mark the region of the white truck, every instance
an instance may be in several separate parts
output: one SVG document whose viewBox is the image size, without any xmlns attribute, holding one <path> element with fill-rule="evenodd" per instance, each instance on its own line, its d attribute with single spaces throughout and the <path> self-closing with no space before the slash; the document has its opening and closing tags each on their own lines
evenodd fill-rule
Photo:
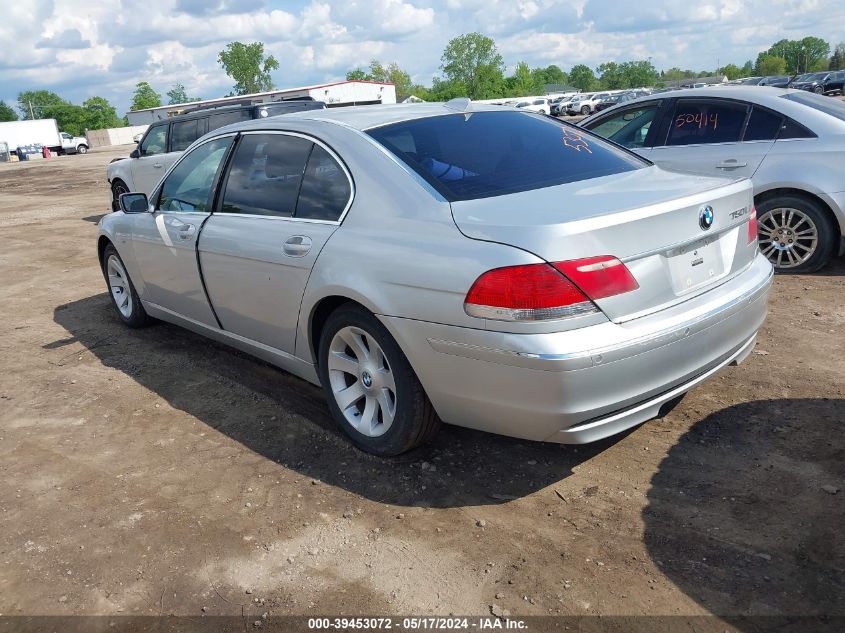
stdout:
<svg viewBox="0 0 845 633">
<path fill-rule="evenodd" d="M 60 132 L 55 119 L 36 119 L 7 122 L 0 122 L 0 142 L 6 143 L 10 152 L 14 152 L 19 146 L 40 145 L 48 147 L 53 153 L 82 154 L 87 153 L 89 146 L 87 139 L 83 137 L 75 137 L 65 132 Z"/>
</svg>

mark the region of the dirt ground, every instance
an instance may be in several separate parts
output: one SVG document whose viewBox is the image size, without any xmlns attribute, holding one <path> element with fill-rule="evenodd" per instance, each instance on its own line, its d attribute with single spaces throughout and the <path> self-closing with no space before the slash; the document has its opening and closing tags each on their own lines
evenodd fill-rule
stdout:
<svg viewBox="0 0 845 633">
<path fill-rule="evenodd" d="M 845 419 L 845 263 L 842 259 L 815 276 L 777 276 L 766 324 L 751 358 L 697 388 L 668 416 L 598 445 L 572 447 L 526 442 L 445 426 L 432 445 L 390 461 L 355 451 L 334 429 L 320 390 L 263 363 L 168 324 L 130 331 L 113 315 L 95 253 L 96 223 L 109 206 L 105 164 L 130 150 L 127 146 L 0 168 L 0 615 L 238 615 L 251 622 L 263 614 L 487 614 L 501 608 L 515 615 L 845 615 L 845 490 L 845 455 L 841 430 Z"/>
</svg>

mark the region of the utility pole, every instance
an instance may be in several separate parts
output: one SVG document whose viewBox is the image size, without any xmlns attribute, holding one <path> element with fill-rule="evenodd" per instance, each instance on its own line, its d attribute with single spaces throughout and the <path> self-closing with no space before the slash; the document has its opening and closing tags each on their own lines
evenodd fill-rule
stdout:
<svg viewBox="0 0 845 633">
<path fill-rule="evenodd" d="M 33 109 L 31 100 L 29 100 L 28 103 L 30 111 L 31 119 L 34 119 Z"/>
</svg>

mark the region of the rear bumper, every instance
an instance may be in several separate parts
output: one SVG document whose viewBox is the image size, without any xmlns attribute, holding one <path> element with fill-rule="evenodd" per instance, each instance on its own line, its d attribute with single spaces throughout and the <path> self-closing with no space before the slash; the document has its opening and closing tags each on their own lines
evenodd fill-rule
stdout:
<svg viewBox="0 0 845 633">
<path fill-rule="evenodd" d="M 660 406 L 703 381 L 728 364 L 740 362 L 752 351 L 757 332 L 766 315 L 773 268 L 760 254 L 746 271 L 711 291 L 669 309 L 622 324 L 607 322 L 571 331 L 546 334 L 510 334 L 442 325 L 391 317 L 380 317 L 405 351 L 440 417 L 446 422 L 520 438 L 568 443 L 587 443 L 609 436 L 657 416 Z"/>
</svg>

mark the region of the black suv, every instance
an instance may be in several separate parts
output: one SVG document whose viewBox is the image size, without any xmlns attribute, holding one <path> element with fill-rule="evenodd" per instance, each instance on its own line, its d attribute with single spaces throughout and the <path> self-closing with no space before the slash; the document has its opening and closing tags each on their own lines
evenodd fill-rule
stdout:
<svg viewBox="0 0 845 633">
<path fill-rule="evenodd" d="M 845 71 L 841 70 L 839 71 L 810 73 L 798 76 L 792 80 L 788 87 L 813 92 L 819 94 L 826 94 L 843 93 L 843 84 L 845 84 Z"/>
</svg>

